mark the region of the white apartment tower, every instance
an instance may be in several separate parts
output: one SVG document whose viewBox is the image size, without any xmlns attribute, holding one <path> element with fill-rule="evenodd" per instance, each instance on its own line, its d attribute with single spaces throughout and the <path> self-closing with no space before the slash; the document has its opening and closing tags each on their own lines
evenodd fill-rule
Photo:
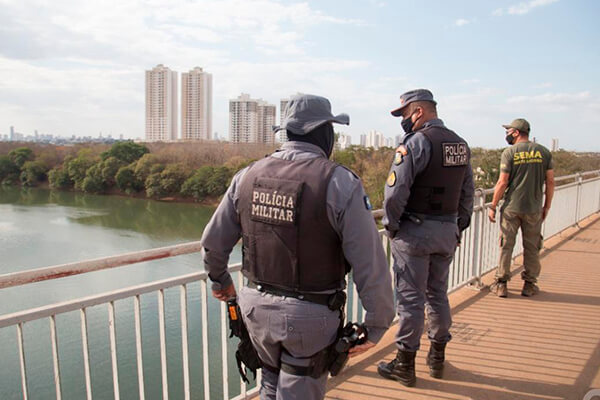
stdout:
<svg viewBox="0 0 600 400">
<path fill-rule="evenodd" d="M 182 140 L 212 140 L 212 75 L 203 71 L 201 67 L 196 67 L 187 73 L 182 73 L 181 82 L 181 110 Z"/>
<path fill-rule="evenodd" d="M 283 121 L 287 104 L 289 103 L 289 99 L 281 99 L 280 102 L 280 119 L 279 126 L 283 125 Z M 277 141 L 281 143 L 287 142 L 288 140 L 287 135 L 285 130 L 280 130 L 277 134 Z"/>
<path fill-rule="evenodd" d="M 233 143 L 256 143 L 258 135 L 257 112 L 257 101 L 250 98 L 250 95 L 242 93 L 238 98 L 229 101 L 229 123 L 230 141 Z"/>
<path fill-rule="evenodd" d="M 349 148 L 351 145 L 351 136 L 346 134 L 340 133 L 338 137 L 337 144 L 339 146 L 339 150 L 343 150 Z"/>
<path fill-rule="evenodd" d="M 167 141 L 176 140 L 178 136 L 177 115 L 178 117 L 177 75 L 177 71 L 172 71 L 168 68 L 159 63 L 154 69 L 145 71 L 146 77 L 146 141 Z"/>
<path fill-rule="evenodd" d="M 274 144 L 275 142 L 275 135 L 273 131 L 273 127 L 276 122 L 276 106 L 268 103 L 262 100 L 257 100 L 257 122 L 258 126 L 257 131 L 257 143 Z"/>
<path fill-rule="evenodd" d="M 274 137 L 272 127 L 275 123 L 276 113 L 276 107 L 262 100 L 251 99 L 249 94 L 242 93 L 238 98 L 230 100 L 229 104 L 230 116 L 229 128 L 230 134 L 230 141 L 233 143 L 265 143 L 270 144 L 274 143 Z"/>
<path fill-rule="evenodd" d="M 381 147 L 385 146 L 385 139 L 382 133 L 375 130 L 372 130 L 366 134 L 365 143 L 365 147 L 373 147 L 374 149 L 378 149 Z"/>
</svg>

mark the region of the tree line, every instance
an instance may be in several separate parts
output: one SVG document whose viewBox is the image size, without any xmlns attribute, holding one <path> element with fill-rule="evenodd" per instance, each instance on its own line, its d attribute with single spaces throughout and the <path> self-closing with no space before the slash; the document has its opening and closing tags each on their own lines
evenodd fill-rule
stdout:
<svg viewBox="0 0 600 400">
<path fill-rule="evenodd" d="M 160 199 L 168 197 L 193 199 L 197 201 L 214 200 L 225 193 L 231 179 L 236 172 L 273 149 L 259 146 L 236 149 L 226 144 L 217 148 L 213 143 L 203 147 L 198 144 L 154 144 L 149 146 L 128 141 L 114 143 L 110 148 L 103 146 L 80 147 L 66 150 L 39 146 L 35 150 L 24 146 L 11 149 L 5 154 L 0 153 L 0 182 L 5 185 L 36 186 L 47 183 L 51 189 L 72 190 L 95 194 L 118 193 L 129 195 L 144 195 L 149 198 Z M 218 165 L 211 165 L 206 162 L 211 162 Z"/>
<path fill-rule="evenodd" d="M 115 193 L 159 199 L 170 197 L 208 202 L 214 202 L 224 194 L 234 174 L 254 160 L 260 159 L 274 150 L 274 146 L 248 145 L 243 146 L 224 143 L 154 143 L 142 144 L 126 141 L 116 143 L 111 146 L 103 145 L 74 146 L 74 147 L 39 145 L 20 146 L 0 144 L 0 183 L 5 184 L 32 186 L 48 184 L 53 189 L 81 191 L 87 193 Z M 383 202 L 383 190 L 395 149 L 386 147 L 376 149 L 353 146 L 347 149 L 334 151 L 333 160 L 352 170 L 360 177 L 374 207 L 379 208 Z M 501 149 L 472 148 L 471 153 L 475 183 L 477 188 L 491 188 L 498 179 Z M 553 153 L 555 176 L 568 175 L 585 171 L 600 169 L 600 153 L 577 153 L 560 150 Z"/>
</svg>

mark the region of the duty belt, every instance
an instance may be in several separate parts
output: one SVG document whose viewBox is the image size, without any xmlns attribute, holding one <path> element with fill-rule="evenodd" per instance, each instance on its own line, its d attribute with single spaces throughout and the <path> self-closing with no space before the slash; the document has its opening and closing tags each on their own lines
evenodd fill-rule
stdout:
<svg viewBox="0 0 600 400">
<path fill-rule="evenodd" d="M 400 219 L 410 220 L 416 223 L 421 223 L 416 220 L 421 220 L 421 222 L 424 220 L 431 220 L 443 222 L 451 222 L 456 223 L 459 218 L 455 215 L 433 215 L 425 214 L 410 212 L 405 212 Z"/>
<path fill-rule="evenodd" d="M 249 281 L 247 285 L 250 288 L 256 289 L 256 290 L 278 296 L 287 297 L 291 297 L 303 300 L 322 305 L 329 306 L 332 294 L 325 294 L 303 293 L 298 292 L 279 288 L 266 284 Z"/>
</svg>

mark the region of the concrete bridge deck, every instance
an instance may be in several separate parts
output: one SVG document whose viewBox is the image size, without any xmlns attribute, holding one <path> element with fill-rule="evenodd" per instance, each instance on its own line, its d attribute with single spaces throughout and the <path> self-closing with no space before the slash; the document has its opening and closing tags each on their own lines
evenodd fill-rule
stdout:
<svg viewBox="0 0 600 400">
<path fill-rule="evenodd" d="M 592 387 L 600 390 L 600 218 L 597 214 L 580 223 L 581 229 L 571 228 L 546 243 L 542 261 L 542 271 L 539 283 L 542 292 L 528 299 L 521 296 L 520 258 L 515 260 L 513 280 L 509 283 L 509 297 L 504 299 L 496 297 L 486 289 L 479 292 L 465 287 L 449 296 L 453 312 L 453 341 L 448 345 L 445 376 L 442 381 L 429 377 L 424 359 L 430 345 L 425 335 L 422 339 L 422 347 L 417 356 L 417 386 L 409 389 L 396 382 L 383 379 L 376 372 L 376 364 L 382 360 L 389 361 L 395 356 L 394 327 L 390 329 L 374 350 L 351 361 L 351 366 L 339 376 L 329 381 L 326 399 L 393 399 L 414 400 L 435 399 L 444 400 L 473 399 L 477 400 L 550 399 L 582 400 Z M 493 278 L 491 273 L 484 277 L 484 283 L 489 285 Z M 600 395 L 593 400 L 600 400 Z"/>
</svg>

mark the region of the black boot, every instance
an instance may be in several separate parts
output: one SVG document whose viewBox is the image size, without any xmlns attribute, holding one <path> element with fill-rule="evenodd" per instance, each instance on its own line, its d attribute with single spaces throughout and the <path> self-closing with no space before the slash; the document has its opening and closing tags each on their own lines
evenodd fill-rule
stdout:
<svg viewBox="0 0 600 400">
<path fill-rule="evenodd" d="M 380 362 L 378 366 L 378 374 L 386 378 L 399 381 L 403 386 L 414 387 L 416 382 L 415 365 L 415 360 L 416 352 L 411 352 L 399 350 L 395 359 L 388 363 Z"/>
<path fill-rule="evenodd" d="M 426 362 L 429 367 L 430 371 L 430 376 L 434 378 L 440 379 L 443 377 L 443 373 L 445 356 L 445 351 L 446 343 L 437 343 L 431 342 L 431 344 L 428 355 L 427 354 Z"/>
</svg>

